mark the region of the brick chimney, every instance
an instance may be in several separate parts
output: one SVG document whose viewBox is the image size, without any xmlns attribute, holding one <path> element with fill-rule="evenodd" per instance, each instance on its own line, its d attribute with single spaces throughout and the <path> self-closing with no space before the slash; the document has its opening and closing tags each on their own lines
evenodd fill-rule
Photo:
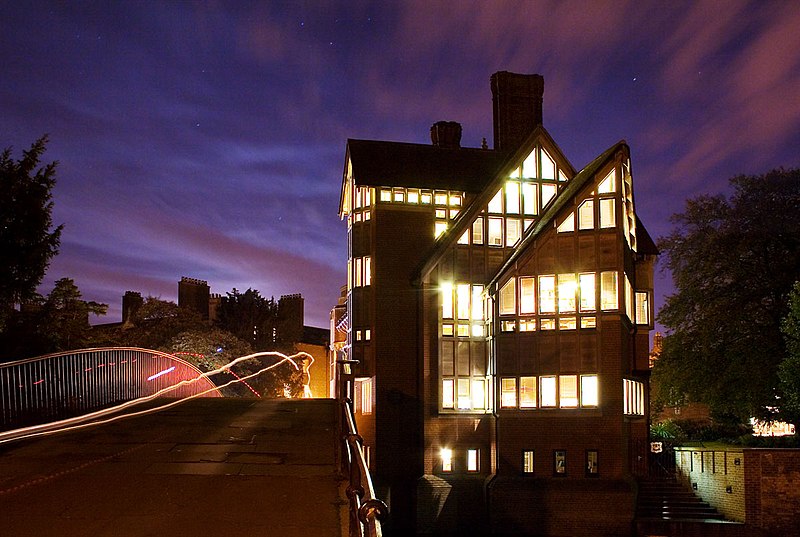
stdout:
<svg viewBox="0 0 800 537">
<path fill-rule="evenodd" d="M 439 121 L 432 126 L 430 131 L 431 135 L 431 139 L 434 146 L 444 148 L 456 149 L 460 148 L 460 144 L 462 133 L 462 127 L 458 122 L 450 121 Z"/>
<path fill-rule="evenodd" d="M 536 74 L 525 75 L 503 71 L 494 73 L 491 77 L 491 87 L 493 98 L 494 134 L 494 146 L 495 150 L 513 151 L 535 127 L 542 124 L 542 105 L 544 86 L 543 76 Z"/>
</svg>

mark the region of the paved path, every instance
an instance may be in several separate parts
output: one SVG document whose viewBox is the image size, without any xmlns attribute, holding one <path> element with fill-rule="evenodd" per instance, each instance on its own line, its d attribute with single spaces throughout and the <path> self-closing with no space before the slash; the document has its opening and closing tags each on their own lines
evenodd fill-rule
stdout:
<svg viewBox="0 0 800 537">
<path fill-rule="evenodd" d="M 331 400 L 260 400 L 232 399 L 197 399 L 160 412 L 74 432 L 0 445 L 0 536 L 180 537 L 224 536 L 339 537 L 346 535 L 347 509 L 336 461 L 336 402 Z"/>
</svg>

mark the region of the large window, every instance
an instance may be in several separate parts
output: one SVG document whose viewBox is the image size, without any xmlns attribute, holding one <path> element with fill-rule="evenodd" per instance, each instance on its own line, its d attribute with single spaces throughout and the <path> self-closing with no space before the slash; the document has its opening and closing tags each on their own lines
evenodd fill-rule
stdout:
<svg viewBox="0 0 800 537">
<path fill-rule="evenodd" d="M 520 408 L 536 408 L 537 404 L 537 394 L 536 377 L 531 376 L 529 377 L 520 377 Z"/>
<path fill-rule="evenodd" d="M 623 379 L 624 415 L 645 416 L 645 400 L 644 385 L 642 382 L 628 379 Z"/>
<path fill-rule="evenodd" d="M 500 380 L 500 408 L 505 409 L 517 408 L 521 409 L 573 408 L 596 408 L 599 402 L 598 374 L 592 374 L 545 375 L 538 378 L 536 376 L 504 377 Z"/>
<path fill-rule="evenodd" d="M 501 408 L 515 408 L 517 405 L 516 378 L 502 378 L 501 381 L 501 401 L 500 399 Z"/>
<path fill-rule="evenodd" d="M 535 292 L 535 277 L 519 277 L 520 293 L 520 301 L 519 314 L 530 314 L 535 313 L 536 309 Z"/>
<path fill-rule="evenodd" d="M 543 275 L 539 277 L 539 290 L 540 304 L 539 311 L 544 314 L 551 313 L 555 313 L 556 304 L 555 287 L 555 276 L 551 275 Z"/>
<path fill-rule="evenodd" d="M 516 313 L 516 294 L 515 279 L 511 277 L 503 286 L 500 291 L 500 300 L 499 305 L 500 311 L 500 315 L 512 315 Z"/>
<path fill-rule="evenodd" d="M 618 273 L 613 271 L 601 272 L 601 310 L 616 310 L 619 308 L 618 295 Z"/>
<path fill-rule="evenodd" d="M 642 325 L 650 325 L 650 306 L 649 293 L 646 291 L 636 291 L 636 323 Z"/>
<path fill-rule="evenodd" d="M 467 449 L 467 457 L 466 466 L 467 472 L 474 473 L 479 472 L 479 449 Z"/>
</svg>

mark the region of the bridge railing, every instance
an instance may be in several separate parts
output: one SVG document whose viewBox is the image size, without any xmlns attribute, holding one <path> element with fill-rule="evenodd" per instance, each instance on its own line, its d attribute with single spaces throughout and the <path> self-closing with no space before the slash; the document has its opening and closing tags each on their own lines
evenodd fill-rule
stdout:
<svg viewBox="0 0 800 537">
<path fill-rule="evenodd" d="M 202 374 L 195 366 L 174 356 L 158 351 L 137 348 L 116 347 L 70 351 L 0 364 L 0 431 L 72 417 L 127 401 L 153 395 L 165 389 L 163 397 L 180 398 L 200 395 L 218 398 L 221 394 L 212 381 L 205 377 L 199 378 Z"/>
<path fill-rule="evenodd" d="M 378 537 L 382 535 L 381 522 L 389 513 L 387 505 L 381 500 L 376 497 L 371 475 L 364 454 L 363 439 L 358 433 L 353 410 L 353 402 L 347 394 L 352 394 L 352 376 L 350 372 L 350 365 L 354 362 L 349 360 L 338 360 L 339 399 L 342 411 L 342 422 L 344 446 L 344 455 L 345 469 L 349 475 L 349 484 L 347 490 L 347 495 L 349 502 L 349 537 Z"/>
</svg>

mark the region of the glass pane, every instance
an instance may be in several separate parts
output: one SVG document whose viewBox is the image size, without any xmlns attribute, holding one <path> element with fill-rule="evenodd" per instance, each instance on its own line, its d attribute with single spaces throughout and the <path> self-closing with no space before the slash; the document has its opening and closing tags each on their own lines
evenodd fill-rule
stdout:
<svg viewBox="0 0 800 537">
<path fill-rule="evenodd" d="M 501 381 L 501 408 L 516 408 L 516 378 L 503 378 Z"/>
<path fill-rule="evenodd" d="M 522 191 L 523 213 L 527 215 L 534 215 L 538 214 L 538 191 L 536 183 L 523 183 L 521 187 Z"/>
<path fill-rule="evenodd" d="M 502 189 L 500 189 L 489 203 L 488 208 L 488 212 L 493 213 L 502 213 Z"/>
<path fill-rule="evenodd" d="M 460 340 L 457 343 L 457 375 L 462 376 L 470 376 L 469 360 L 470 356 L 469 349 L 469 342 Z"/>
<path fill-rule="evenodd" d="M 614 310 L 618 309 L 618 293 L 617 272 L 601 272 L 601 309 L 606 310 Z"/>
<path fill-rule="evenodd" d="M 453 284 L 448 282 L 443 282 L 440 284 L 440 288 L 442 307 L 442 316 L 446 319 L 453 319 Z"/>
<path fill-rule="evenodd" d="M 464 245 L 468 245 L 469 243 L 469 230 L 466 230 L 458 240 L 458 244 Z"/>
<path fill-rule="evenodd" d="M 539 311 L 542 313 L 555 313 L 556 307 L 555 284 L 555 276 L 549 275 L 551 276 L 539 276 L 539 290 L 540 306 Z"/>
<path fill-rule="evenodd" d="M 446 222 L 441 222 L 437 221 L 435 222 L 434 237 L 437 238 L 439 237 L 447 231 L 447 227 L 448 227 Z"/>
<path fill-rule="evenodd" d="M 585 273 L 579 275 L 580 310 L 581 312 L 594 311 L 596 308 L 596 302 L 595 273 Z"/>
<path fill-rule="evenodd" d="M 516 182 L 511 181 L 506 183 L 505 187 L 506 193 L 506 213 L 513 214 L 519 214 L 520 210 L 520 185 Z"/>
<path fill-rule="evenodd" d="M 598 194 L 615 193 L 616 191 L 616 170 L 612 169 L 610 173 L 605 177 L 598 187 Z"/>
<path fill-rule="evenodd" d="M 554 453 L 554 473 L 557 475 L 566 475 L 566 451 L 562 450 L 556 450 Z"/>
<path fill-rule="evenodd" d="M 468 449 L 467 452 L 467 472 L 476 472 L 479 470 L 478 461 L 478 455 L 479 451 L 476 449 Z"/>
<path fill-rule="evenodd" d="M 531 313 L 535 313 L 535 278 L 531 277 L 519 277 L 520 285 L 520 306 L 519 310 L 521 314 Z"/>
<path fill-rule="evenodd" d="M 472 387 L 472 405 L 473 409 L 486 409 L 485 394 L 485 380 L 480 379 L 478 380 L 473 380 Z"/>
<path fill-rule="evenodd" d="M 594 205 L 593 200 L 585 200 L 579 207 L 578 213 L 579 229 L 584 230 L 589 229 L 593 229 L 594 225 Z"/>
<path fill-rule="evenodd" d="M 478 245 L 483 244 L 483 217 L 478 217 L 474 222 L 472 228 L 472 243 Z"/>
<path fill-rule="evenodd" d="M 464 284 L 458 283 L 456 289 L 456 299 L 458 319 L 469 319 L 470 311 L 470 284 Z"/>
<path fill-rule="evenodd" d="M 649 317 L 650 317 L 649 312 L 650 311 L 649 304 L 649 294 L 646 292 L 642 292 L 636 291 L 636 320 L 637 324 L 647 325 L 650 324 Z"/>
<path fill-rule="evenodd" d="M 407 199 L 408 203 L 417 204 L 419 201 L 419 192 L 416 190 L 409 190 L 407 194 Z"/>
<path fill-rule="evenodd" d="M 447 203 L 448 197 L 446 193 L 437 192 L 434 196 L 434 203 L 437 205 L 447 205 Z"/>
<path fill-rule="evenodd" d="M 512 315 L 516 313 L 516 300 L 515 279 L 511 278 L 502 286 L 500 293 L 500 302 L 499 306 L 501 315 Z"/>
<path fill-rule="evenodd" d="M 523 472 L 530 474 L 534 473 L 534 450 L 524 450 L 523 453 Z"/>
<path fill-rule="evenodd" d="M 488 244 L 491 246 L 503 246 L 503 235 L 502 231 L 503 225 L 503 218 L 493 217 L 489 217 L 488 236 Z"/>
<path fill-rule="evenodd" d="M 442 355 L 441 360 L 442 366 L 442 370 L 441 374 L 444 376 L 451 376 L 455 374 L 454 367 L 454 341 L 442 341 Z"/>
<path fill-rule="evenodd" d="M 554 184 L 542 184 L 541 189 L 542 189 L 541 204 L 542 208 L 546 207 L 551 200 L 551 199 L 555 197 L 557 190 L 557 186 Z"/>
<path fill-rule="evenodd" d="M 578 407 L 578 387 L 577 376 L 573 375 L 563 375 L 559 377 L 559 383 L 560 405 L 563 408 Z"/>
<path fill-rule="evenodd" d="M 555 168 L 555 163 L 546 150 L 543 147 L 541 150 L 541 166 L 542 170 L 541 179 L 556 179 Z"/>
<path fill-rule="evenodd" d="M 470 397 L 470 379 L 458 379 L 458 409 L 470 409 L 471 402 Z"/>
<path fill-rule="evenodd" d="M 484 318 L 483 311 L 483 285 L 472 285 L 472 320 L 481 320 Z"/>
<path fill-rule="evenodd" d="M 442 408 L 454 408 L 454 383 L 453 379 L 443 379 L 442 400 Z"/>
<path fill-rule="evenodd" d="M 521 234 L 521 224 L 520 220 L 510 218 L 506 220 L 506 246 L 510 247 L 517 243 L 520 238 Z"/>
<path fill-rule="evenodd" d="M 599 201 L 600 217 L 600 228 L 611 228 L 615 227 L 615 201 L 612 197 L 608 199 L 602 199 Z"/>
<path fill-rule="evenodd" d="M 598 379 L 597 375 L 581 375 L 581 406 L 598 406 L 599 397 L 598 386 Z"/>
<path fill-rule="evenodd" d="M 520 377 L 520 408 L 535 408 L 537 405 L 536 377 Z"/>
<path fill-rule="evenodd" d="M 443 448 L 440 452 L 440 456 L 442 463 L 442 472 L 452 472 L 452 450 L 447 448 Z"/>
<path fill-rule="evenodd" d="M 556 376 L 544 376 L 540 378 L 541 407 L 555 407 L 557 402 L 556 397 Z"/>
<path fill-rule="evenodd" d="M 573 232 L 575 229 L 575 224 L 574 213 L 570 213 L 560 225 L 558 226 L 557 231 L 558 233 Z"/>
<path fill-rule="evenodd" d="M 569 312 L 576 312 L 577 279 L 575 274 L 558 274 L 558 309 L 560 313 Z"/>
<path fill-rule="evenodd" d="M 537 178 L 538 176 L 536 162 L 536 152 L 535 147 L 524 161 L 522 167 L 522 178 Z"/>
</svg>

